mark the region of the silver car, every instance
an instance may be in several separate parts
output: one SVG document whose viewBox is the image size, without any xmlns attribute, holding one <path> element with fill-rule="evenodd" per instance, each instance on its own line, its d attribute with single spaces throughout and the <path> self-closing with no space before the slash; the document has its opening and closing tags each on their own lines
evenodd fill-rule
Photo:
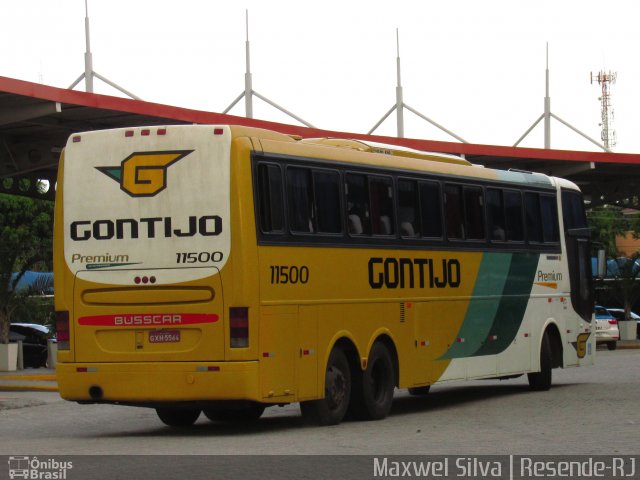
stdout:
<svg viewBox="0 0 640 480">
<path fill-rule="evenodd" d="M 618 320 L 605 308 L 601 306 L 595 306 L 596 332 L 596 344 L 606 344 L 609 350 L 615 350 L 617 347 L 617 342 L 620 338 L 620 334 L 618 326 Z"/>
</svg>

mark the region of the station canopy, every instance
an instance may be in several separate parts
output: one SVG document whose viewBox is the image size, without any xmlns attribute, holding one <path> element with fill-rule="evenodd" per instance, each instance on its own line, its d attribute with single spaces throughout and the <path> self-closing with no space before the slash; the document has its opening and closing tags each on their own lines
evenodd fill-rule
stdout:
<svg viewBox="0 0 640 480">
<path fill-rule="evenodd" d="M 155 103 L 57 88 L 0 76 L 0 192 L 53 199 L 54 188 L 42 193 L 38 180 L 46 180 L 51 187 L 55 184 L 57 166 L 60 154 L 69 136 L 78 132 L 123 127 L 181 124 L 234 124 L 268 129 L 305 138 L 320 137 L 348 138 L 407 147 L 424 151 L 462 155 L 470 162 L 497 169 L 516 169 L 542 173 L 566 178 L 578 184 L 593 207 L 606 203 L 640 209 L 640 154 L 576 151 L 499 146 L 414 139 L 331 131 L 169 106 Z"/>
</svg>

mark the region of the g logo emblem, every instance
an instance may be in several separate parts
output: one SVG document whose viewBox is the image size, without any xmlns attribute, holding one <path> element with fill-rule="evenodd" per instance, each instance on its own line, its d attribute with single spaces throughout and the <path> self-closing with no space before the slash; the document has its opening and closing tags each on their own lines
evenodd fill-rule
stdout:
<svg viewBox="0 0 640 480">
<path fill-rule="evenodd" d="M 167 184 L 167 168 L 189 154 L 194 150 L 184 150 L 182 151 L 142 152 L 135 152 L 121 162 L 121 167 L 95 167 L 100 171 L 120 184 L 120 188 L 129 195 L 133 197 L 149 197 L 154 196 L 166 188 Z"/>
</svg>

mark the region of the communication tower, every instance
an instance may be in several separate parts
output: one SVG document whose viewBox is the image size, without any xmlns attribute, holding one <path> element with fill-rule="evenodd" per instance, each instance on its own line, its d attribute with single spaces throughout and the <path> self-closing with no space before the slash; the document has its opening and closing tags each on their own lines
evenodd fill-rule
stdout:
<svg viewBox="0 0 640 480">
<path fill-rule="evenodd" d="M 599 125 L 601 128 L 601 138 L 606 148 L 608 148 L 616 146 L 616 132 L 612 128 L 612 124 L 614 116 L 614 111 L 611 104 L 610 86 L 616 82 L 617 72 L 606 72 L 602 70 L 595 75 L 591 72 L 591 85 L 596 81 L 601 87 L 601 95 L 599 98 L 601 105 L 601 122 Z"/>
</svg>

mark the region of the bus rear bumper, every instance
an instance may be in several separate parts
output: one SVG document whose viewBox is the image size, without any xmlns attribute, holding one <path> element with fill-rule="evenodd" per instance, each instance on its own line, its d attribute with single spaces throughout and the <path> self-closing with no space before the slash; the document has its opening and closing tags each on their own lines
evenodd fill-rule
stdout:
<svg viewBox="0 0 640 480">
<path fill-rule="evenodd" d="M 168 362 L 146 363 L 58 363 L 56 373 L 60 395 L 63 399 L 81 402 L 94 402 L 140 404 L 155 404 L 171 402 L 190 402 L 226 400 L 241 400 L 260 401 L 259 376 L 259 365 L 257 361 L 251 362 L 218 362 L 206 363 Z"/>
</svg>

